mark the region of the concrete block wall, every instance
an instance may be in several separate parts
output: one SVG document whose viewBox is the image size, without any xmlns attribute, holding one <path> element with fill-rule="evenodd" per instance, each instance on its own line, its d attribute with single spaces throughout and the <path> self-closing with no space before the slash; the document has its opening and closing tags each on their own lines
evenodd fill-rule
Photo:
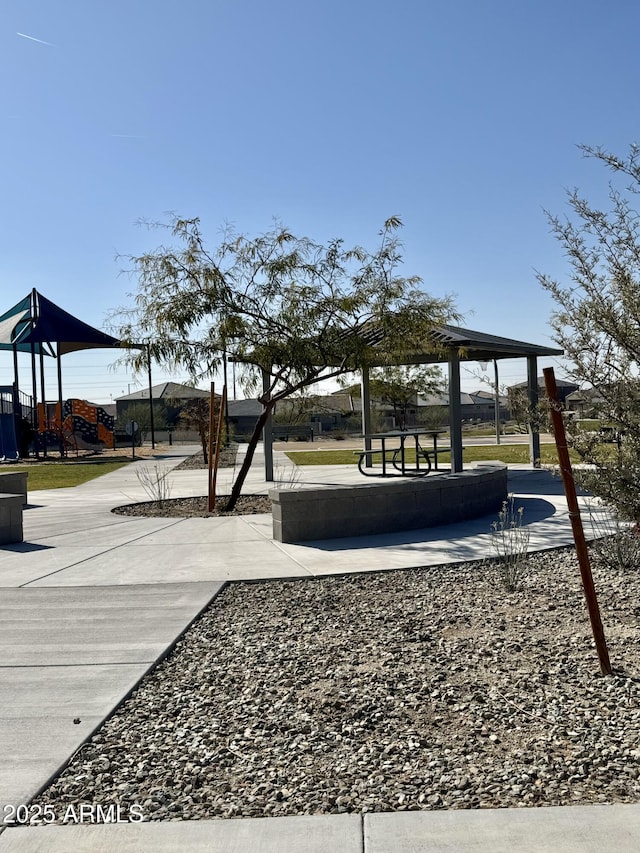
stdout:
<svg viewBox="0 0 640 853">
<path fill-rule="evenodd" d="M 9 544 L 23 541 L 23 494 L 8 494 L 0 493 L 0 545 Z"/>
<path fill-rule="evenodd" d="M 26 471 L 9 471 L 5 472 L 0 470 L 0 494 L 23 494 L 23 502 L 26 506 L 27 500 L 27 477 L 28 475 Z"/>
<path fill-rule="evenodd" d="M 272 504 L 273 540 L 290 543 L 393 532 L 453 523 L 499 511 L 507 496 L 507 467 L 497 462 L 484 464 L 456 474 L 437 474 L 424 477 L 391 478 L 387 481 L 366 484 L 293 489 L 272 489 L 269 493 Z"/>
</svg>

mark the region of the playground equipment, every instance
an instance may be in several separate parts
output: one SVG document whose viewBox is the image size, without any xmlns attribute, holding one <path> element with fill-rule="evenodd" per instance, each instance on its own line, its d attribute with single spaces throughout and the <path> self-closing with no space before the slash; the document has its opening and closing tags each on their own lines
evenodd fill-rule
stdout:
<svg viewBox="0 0 640 853">
<path fill-rule="evenodd" d="M 2 412 L 0 415 L 0 461 L 19 459 L 17 439 L 15 429 L 15 422 L 13 413 L 8 413 Z"/>
<path fill-rule="evenodd" d="M 0 389 L 0 461 L 16 460 L 20 457 L 16 430 L 16 421 L 17 415 L 14 403 L 14 390 L 12 386 L 2 386 Z"/>
<path fill-rule="evenodd" d="M 52 446 L 59 448 L 63 454 L 70 450 L 78 451 L 82 449 L 93 450 L 105 447 L 114 448 L 114 431 L 115 419 L 101 407 L 80 399 L 72 398 L 64 401 L 61 409 L 60 403 L 38 403 L 38 445 L 40 449 Z"/>
<path fill-rule="evenodd" d="M 62 410 L 69 402 L 63 403 L 61 361 L 61 355 L 80 350 L 98 348 L 117 348 L 121 343 L 111 336 L 80 321 L 33 289 L 29 295 L 0 316 L 0 350 L 12 351 L 14 366 L 14 401 L 20 399 L 18 361 L 18 355 L 25 354 L 31 357 L 32 396 L 28 410 L 14 406 L 14 432 L 12 436 L 8 419 L 3 419 L 2 436 L 9 450 L 12 438 L 25 456 L 31 439 L 37 457 L 42 449 L 46 457 L 48 446 L 56 447 L 64 454 L 69 445 L 94 448 L 104 445 L 113 446 L 113 420 L 104 411 L 83 401 L 71 401 L 68 411 Z M 50 412 L 46 403 L 44 357 L 54 357 L 57 361 L 58 404 L 58 411 Z M 40 395 L 37 381 L 38 363 L 40 370 Z"/>
<path fill-rule="evenodd" d="M 17 435 L 17 446 L 26 455 L 33 432 L 37 433 L 32 445 L 38 458 L 41 448 L 46 456 L 49 444 L 58 447 L 63 456 L 67 449 L 77 447 L 94 449 L 101 446 L 114 447 L 113 419 L 102 409 L 81 401 L 72 401 L 70 410 L 64 412 L 61 359 L 63 355 L 81 350 L 98 348 L 115 349 L 122 345 L 119 340 L 81 321 L 42 295 L 34 288 L 29 295 L 0 315 L 0 351 L 12 352 L 13 357 L 15 400 L 20 400 L 23 396 L 19 386 L 19 356 L 30 356 L 31 392 L 29 406 L 15 407 L 21 418 L 15 418 L 14 431 Z M 58 411 L 50 413 L 46 401 L 44 362 L 46 356 L 57 360 L 57 401 Z M 126 344 L 129 349 L 146 349 L 152 447 L 155 447 L 151 366 L 151 347 L 148 343 Z M 2 432 L 7 449 L 11 450 L 11 436 L 8 421 Z M 44 428 L 40 428 L 37 407 L 38 399 L 43 407 Z M 38 364 L 40 376 L 40 389 L 38 389 Z"/>
</svg>

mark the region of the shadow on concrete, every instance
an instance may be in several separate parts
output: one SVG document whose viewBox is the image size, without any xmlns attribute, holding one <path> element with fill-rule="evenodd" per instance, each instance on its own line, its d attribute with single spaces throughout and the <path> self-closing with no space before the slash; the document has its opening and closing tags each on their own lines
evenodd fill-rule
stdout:
<svg viewBox="0 0 640 853">
<path fill-rule="evenodd" d="M 18 553 L 28 553 L 48 550 L 52 550 L 53 546 L 24 542 L 9 544 L 0 546 L 0 550 Z"/>
<path fill-rule="evenodd" d="M 511 469 L 508 474 L 508 484 L 509 492 L 515 492 L 519 494 L 534 494 L 561 495 L 565 494 L 563 482 L 559 472 L 557 475 L 546 469 L 515 470 Z M 577 495 L 588 496 L 588 492 L 582 489 L 576 484 Z"/>
<path fill-rule="evenodd" d="M 402 546 L 404 551 L 409 546 L 421 547 L 428 543 L 442 542 L 448 553 L 459 553 L 461 559 L 475 559 L 475 549 L 465 543 L 481 534 L 491 534 L 493 524 L 498 520 L 498 512 L 475 519 L 471 519 L 442 526 L 374 535 L 325 540 L 316 540 L 297 544 L 301 546 L 308 546 L 321 551 L 333 552 Z M 523 527 L 552 517 L 556 512 L 555 505 L 541 498 L 515 498 L 514 505 L 516 510 L 523 506 Z"/>
</svg>

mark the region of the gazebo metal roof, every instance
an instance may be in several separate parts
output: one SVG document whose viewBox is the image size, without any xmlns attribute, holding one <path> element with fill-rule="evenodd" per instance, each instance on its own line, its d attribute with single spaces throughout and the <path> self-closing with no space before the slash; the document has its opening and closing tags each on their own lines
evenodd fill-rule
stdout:
<svg viewBox="0 0 640 853">
<path fill-rule="evenodd" d="M 489 361 L 494 359 L 559 356 L 563 354 L 563 350 L 498 336 L 451 325 L 443 325 L 432 328 L 430 339 L 425 345 L 424 349 L 405 353 L 393 363 L 408 364 L 424 364 L 447 363 L 451 353 L 455 351 L 460 361 Z M 372 327 L 363 333 L 366 342 L 374 348 L 382 342 L 382 332 Z M 374 357 L 370 362 L 370 366 L 376 366 Z"/>
<path fill-rule="evenodd" d="M 487 361 L 492 359 L 559 356 L 563 354 L 563 350 L 529 343 L 454 326 L 446 325 L 434 329 L 434 338 L 441 346 L 461 350 L 459 360 Z M 434 361 L 444 360 L 440 357 L 434 357 Z"/>
</svg>

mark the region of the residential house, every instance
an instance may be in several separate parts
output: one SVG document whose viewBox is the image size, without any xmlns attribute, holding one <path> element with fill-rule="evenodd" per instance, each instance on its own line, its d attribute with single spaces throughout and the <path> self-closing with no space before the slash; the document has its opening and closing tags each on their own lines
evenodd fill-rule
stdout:
<svg viewBox="0 0 640 853">
<path fill-rule="evenodd" d="M 564 403 L 568 395 L 578 390 L 579 386 L 575 383 L 567 380 L 556 378 L 556 384 L 558 392 L 558 398 L 561 403 Z M 522 382 L 511 386 L 507 389 L 510 402 L 514 394 L 522 393 L 526 393 L 528 386 L 527 382 Z M 546 390 L 544 377 L 538 377 L 538 392 L 541 399 L 546 398 Z"/>
<path fill-rule="evenodd" d="M 256 423 L 263 411 L 263 407 L 259 400 L 255 399 L 228 400 L 228 413 L 230 429 L 230 433 L 233 439 L 242 441 L 248 439 L 255 429 Z"/>
<path fill-rule="evenodd" d="M 474 418 L 481 421 L 495 421 L 495 393 L 490 391 L 482 390 L 468 393 L 476 408 Z M 501 422 L 510 420 L 511 416 L 508 397 L 505 395 L 499 395 L 498 399 L 499 403 L 499 418 Z"/>
<path fill-rule="evenodd" d="M 150 391 L 152 400 L 155 427 L 159 429 L 173 429 L 177 426 L 180 413 L 185 404 L 195 399 L 210 399 L 210 391 L 172 382 L 166 382 L 154 386 L 150 389 L 145 388 L 115 399 L 118 425 L 126 424 L 132 411 L 139 419 L 149 405 Z"/>
</svg>

